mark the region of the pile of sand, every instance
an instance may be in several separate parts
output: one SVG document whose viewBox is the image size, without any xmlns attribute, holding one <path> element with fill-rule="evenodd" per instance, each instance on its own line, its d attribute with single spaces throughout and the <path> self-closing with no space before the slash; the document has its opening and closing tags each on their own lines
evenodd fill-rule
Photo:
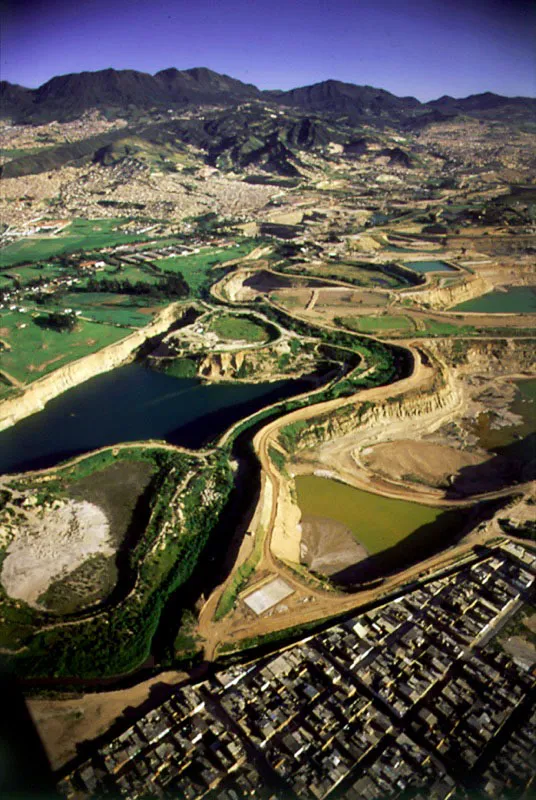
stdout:
<svg viewBox="0 0 536 800">
<path fill-rule="evenodd" d="M 318 517 L 311 515 L 303 515 L 301 522 L 301 540 L 300 545 L 301 559 L 311 570 L 329 576 L 336 574 L 368 557 L 367 549 L 357 542 L 352 533 L 344 524 L 328 518 Z"/>
<path fill-rule="evenodd" d="M 57 508 L 47 508 L 41 513 L 30 518 L 22 525 L 7 551 L 7 555 L 3 563 L 0 578 L 3 587 L 9 596 L 35 606 L 39 597 L 56 581 L 72 572 L 90 558 L 98 554 L 111 557 L 115 552 L 110 536 L 108 519 L 101 508 L 89 502 L 69 500 Z"/>
<path fill-rule="evenodd" d="M 451 476 L 456 475 L 465 468 L 480 464 L 490 458 L 486 454 L 470 452 L 444 445 L 416 440 L 395 440 L 370 447 L 361 452 L 361 460 L 367 468 L 392 480 L 417 480 L 428 486 L 442 486 Z"/>
</svg>

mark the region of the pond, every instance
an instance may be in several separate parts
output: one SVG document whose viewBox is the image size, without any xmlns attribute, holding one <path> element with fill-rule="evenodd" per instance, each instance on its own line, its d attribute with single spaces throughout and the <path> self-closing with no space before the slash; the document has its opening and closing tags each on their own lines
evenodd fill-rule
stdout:
<svg viewBox="0 0 536 800">
<path fill-rule="evenodd" d="M 370 555 L 376 554 L 396 544 L 407 537 L 421 526 L 434 522 L 444 513 L 443 509 L 436 508 L 402 500 L 387 498 L 377 494 L 360 490 L 332 479 L 308 475 L 296 477 L 296 486 L 299 506 L 303 514 L 332 519 L 345 525 Z"/>
<path fill-rule="evenodd" d="M 421 260 L 423 261 L 405 262 L 405 266 L 410 268 L 416 272 L 420 273 L 437 272 L 456 272 L 457 270 L 446 263 L 438 260 Z"/>
<path fill-rule="evenodd" d="M 517 286 L 509 288 L 507 291 L 493 291 L 481 296 L 457 305 L 450 310 L 455 311 L 489 313 L 536 313 L 536 286 Z"/>
<path fill-rule="evenodd" d="M 50 467 L 72 456 L 109 445 L 138 440 L 157 439 L 191 448 L 198 448 L 220 435 L 236 421 L 272 403 L 304 391 L 310 384 L 306 379 L 254 384 L 203 384 L 198 379 L 177 378 L 149 369 L 140 364 L 130 364 L 93 378 L 50 401 L 44 410 L 25 419 L 0 434 L 0 473 Z"/>
<path fill-rule="evenodd" d="M 470 511 L 448 510 L 423 505 L 415 502 L 393 499 L 358 489 L 329 478 L 307 475 L 296 477 L 297 501 L 303 516 L 302 523 L 310 520 L 324 523 L 326 534 L 326 556 L 331 548 L 329 522 L 333 521 L 347 530 L 364 550 L 363 556 L 354 564 L 348 563 L 335 574 L 332 569 L 326 572 L 337 583 L 353 583 L 370 580 L 388 572 L 397 570 L 428 557 L 450 545 L 460 536 L 465 527 Z M 319 562 L 323 554 L 317 551 L 316 557 Z"/>
</svg>

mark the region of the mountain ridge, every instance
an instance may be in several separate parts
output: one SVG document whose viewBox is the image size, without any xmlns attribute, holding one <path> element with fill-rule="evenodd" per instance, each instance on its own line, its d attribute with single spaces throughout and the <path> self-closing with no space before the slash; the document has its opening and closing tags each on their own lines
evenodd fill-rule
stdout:
<svg viewBox="0 0 536 800">
<path fill-rule="evenodd" d="M 112 68 L 55 76 L 34 90 L 4 81 L 0 81 L 0 116 L 22 124 L 73 120 L 91 108 L 104 109 L 111 116 L 158 109 L 185 108 L 206 105 L 236 105 L 246 101 L 262 101 L 284 107 L 293 107 L 310 112 L 343 116 L 355 123 L 398 124 L 410 123 L 430 115 L 430 120 L 462 114 L 507 117 L 510 110 L 519 115 L 536 118 L 536 99 L 525 97 L 506 97 L 490 92 L 470 95 L 466 98 L 454 98 L 448 95 L 424 103 L 411 96 L 400 97 L 386 90 L 367 85 L 360 85 L 331 79 L 288 90 L 261 90 L 253 85 L 203 67 L 196 67 L 185 70 L 170 67 L 153 75 L 135 70 L 116 70 Z"/>
</svg>

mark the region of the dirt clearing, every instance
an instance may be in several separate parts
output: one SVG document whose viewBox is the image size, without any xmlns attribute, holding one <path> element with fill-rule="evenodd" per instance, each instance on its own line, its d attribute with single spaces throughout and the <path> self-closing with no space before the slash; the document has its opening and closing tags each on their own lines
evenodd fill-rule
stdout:
<svg viewBox="0 0 536 800">
<path fill-rule="evenodd" d="M 67 699 L 55 700 L 36 698 L 27 698 L 28 707 L 44 744 L 53 769 L 58 769 L 77 754 L 77 744 L 92 740 L 107 731 L 112 724 L 128 709 L 134 708 L 145 702 L 155 690 L 162 690 L 182 682 L 188 676 L 184 673 L 171 671 L 161 674 L 128 689 L 98 693 L 92 693 Z"/>
<path fill-rule="evenodd" d="M 3 563 L 0 578 L 2 585 L 9 596 L 38 608 L 38 598 L 59 578 L 69 574 L 94 555 L 113 556 L 115 552 L 109 533 L 109 522 L 103 510 L 94 504 L 85 501 L 77 502 L 70 500 L 56 508 L 45 508 L 38 514 L 28 515 L 26 524 L 20 528 L 7 550 L 7 555 Z"/>
<path fill-rule="evenodd" d="M 461 469 L 483 463 L 489 456 L 461 450 L 444 445 L 421 441 L 402 439 L 373 446 L 361 451 L 361 461 L 368 469 L 392 480 L 417 480 L 434 487 L 445 486 L 450 476 L 456 475 Z"/>
</svg>

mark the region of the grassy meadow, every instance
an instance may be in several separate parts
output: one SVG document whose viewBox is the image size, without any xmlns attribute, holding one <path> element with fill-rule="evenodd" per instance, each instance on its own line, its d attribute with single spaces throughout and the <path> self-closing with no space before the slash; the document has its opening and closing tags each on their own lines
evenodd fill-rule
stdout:
<svg viewBox="0 0 536 800">
<path fill-rule="evenodd" d="M 72 361 L 94 352 L 125 337 L 130 331 L 112 325 L 80 320 L 73 332 L 61 332 L 38 326 L 30 313 L 8 312 L 0 315 L 0 339 L 8 346 L 0 351 L 0 369 L 22 383 L 31 382 L 56 369 Z"/>
<path fill-rule="evenodd" d="M 147 240 L 148 236 L 122 232 L 119 227 L 128 220 L 121 218 L 89 220 L 78 219 L 72 222 L 60 235 L 52 237 L 39 236 L 25 238 L 0 250 L 0 268 L 9 267 L 20 263 L 41 261 L 56 256 L 80 250 L 88 251 L 109 246 Z"/>
</svg>

